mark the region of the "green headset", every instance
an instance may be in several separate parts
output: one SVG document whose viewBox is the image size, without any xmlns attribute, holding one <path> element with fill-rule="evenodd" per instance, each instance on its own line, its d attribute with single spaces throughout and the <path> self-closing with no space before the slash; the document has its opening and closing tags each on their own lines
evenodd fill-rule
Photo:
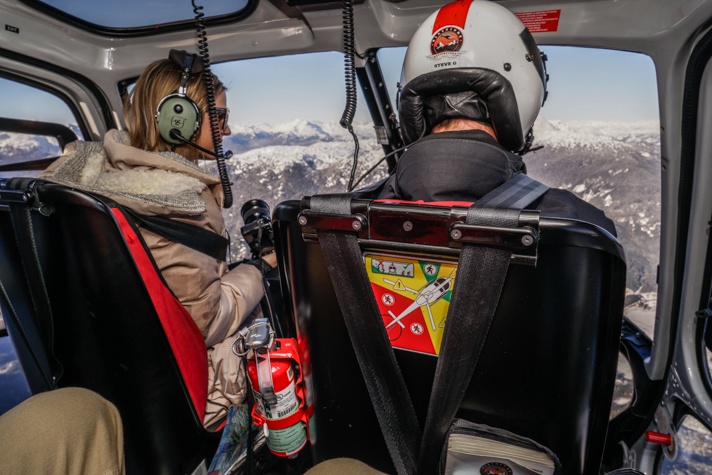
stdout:
<svg viewBox="0 0 712 475">
<path fill-rule="evenodd" d="M 181 144 L 190 139 L 199 131 L 202 120 L 202 114 L 196 103 L 186 96 L 188 81 L 196 74 L 201 73 L 203 69 L 201 58 L 194 54 L 190 54 L 185 51 L 172 49 L 168 57 L 182 69 L 180 84 L 178 91 L 163 98 L 159 103 L 155 116 L 160 136 L 165 141 L 173 145 Z M 174 138 L 174 134 L 179 134 L 184 140 Z"/>
</svg>

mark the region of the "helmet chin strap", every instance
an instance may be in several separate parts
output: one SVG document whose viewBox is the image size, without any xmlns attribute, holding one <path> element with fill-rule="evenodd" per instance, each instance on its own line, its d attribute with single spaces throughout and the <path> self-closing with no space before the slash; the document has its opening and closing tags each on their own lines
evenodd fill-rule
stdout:
<svg viewBox="0 0 712 475">
<path fill-rule="evenodd" d="M 525 155 L 526 153 L 533 152 L 540 150 L 544 148 L 544 146 L 532 147 L 534 139 L 533 128 L 529 130 L 529 131 L 525 137 L 525 145 L 523 149 L 515 153 L 521 156 Z"/>
</svg>

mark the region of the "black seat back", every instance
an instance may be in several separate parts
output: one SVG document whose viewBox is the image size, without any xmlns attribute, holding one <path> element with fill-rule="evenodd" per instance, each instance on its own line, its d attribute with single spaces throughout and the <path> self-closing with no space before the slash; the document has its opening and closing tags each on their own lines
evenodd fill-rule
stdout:
<svg viewBox="0 0 712 475">
<path fill-rule="evenodd" d="M 192 473 L 203 459 L 209 464 L 221 434 L 205 431 L 188 388 L 141 273 L 128 246 L 142 240 L 137 232 L 126 241 L 120 229 L 119 218 L 112 213 L 111 203 L 99 197 L 58 185 L 39 181 L 34 185 L 35 201 L 42 204 L 46 215 L 33 211 L 32 221 L 42 271 L 49 296 L 54 326 L 54 351 L 63 368 L 59 386 L 78 386 L 94 390 L 114 403 L 120 411 L 124 426 L 127 469 L 129 473 Z M 204 385 L 207 389 L 207 365 Z"/>
<path fill-rule="evenodd" d="M 495 317 L 457 417 L 511 431 L 549 447 L 561 460 L 564 474 L 598 474 L 605 441 L 615 379 L 625 284 L 626 265 L 621 247 L 613 237 L 596 226 L 576 221 L 540 218 L 538 225 L 540 238 L 536 253 L 536 266 L 517 263 L 532 262 L 531 255 L 514 259 L 510 266 Z M 281 204 L 274 211 L 276 237 L 284 268 L 283 287 L 297 331 L 311 383 L 314 412 L 311 437 L 315 461 L 345 456 L 355 457 L 387 472 L 394 470 L 351 344 L 318 241 L 312 238 L 312 230 L 298 225 L 301 203 L 294 201 Z M 360 245 L 368 265 L 368 253 L 435 262 L 457 259 L 458 251 L 449 238 L 449 225 L 463 220 L 467 209 L 396 205 L 353 200 L 351 213 L 363 215 L 367 223 L 359 234 Z M 396 349 L 396 355 L 422 428 L 425 419 L 437 358 L 424 352 Z M 407 287 L 408 278 L 400 277 Z"/>
</svg>

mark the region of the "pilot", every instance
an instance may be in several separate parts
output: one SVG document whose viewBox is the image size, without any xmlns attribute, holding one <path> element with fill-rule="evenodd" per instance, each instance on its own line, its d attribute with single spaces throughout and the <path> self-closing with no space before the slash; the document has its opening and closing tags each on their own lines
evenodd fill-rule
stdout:
<svg viewBox="0 0 712 475">
<path fill-rule="evenodd" d="M 207 98 L 199 57 L 172 50 L 170 59 L 159 60 L 149 65 L 138 79 L 125 108 L 127 131 L 111 130 L 107 132 L 102 143 L 81 141 L 70 144 L 64 154 L 41 174 L 41 178 L 103 195 L 143 215 L 162 216 L 226 236 L 226 229 L 222 212 L 223 192 L 219 178 L 197 166 L 198 160 L 213 158 L 194 145 L 214 153 Z M 230 349 L 237 328 L 254 311 L 259 311 L 258 305 L 263 295 L 262 274 L 256 265 L 240 265 L 229 271 L 225 262 L 156 234 L 142 226 L 140 230 L 166 283 L 190 314 L 201 332 L 208 350 L 209 370 L 208 402 L 204 422 L 206 428 L 220 422 L 230 405 L 242 403 L 245 395 L 246 381 L 240 359 Z M 170 143 L 159 128 L 158 112 L 160 103 L 180 90 L 196 105 L 195 131 L 185 134 L 192 144 Z M 215 104 L 221 139 L 231 133 L 227 121 L 226 88 L 214 74 L 211 79 L 215 94 Z M 271 268 L 277 264 L 274 254 L 264 257 Z M 191 63 L 190 74 L 184 73 L 187 57 Z"/>
<path fill-rule="evenodd" d="M 461 0 L 442 7 L 419 27 L 409 44 L 402 71 L 398 105 L 401 132 L 408 147 L 398 162 L 395 172 L 387 180 L 378 197 L 430 202 L 443 201 L 477 201 L 502 183 L 527 170 L 521 156 L 531 149 L 533 139 L 532 126 L 547 96 L 545 60 L 529 31 L 514 14 L 498 4 L 484 1 Z M 565 190 L 550 189 L 526 208 L 541 210 L 542 216 L 577 219 L 597 224 L 615 236 L 615 224 L 600 210 Z"/>
</svg>

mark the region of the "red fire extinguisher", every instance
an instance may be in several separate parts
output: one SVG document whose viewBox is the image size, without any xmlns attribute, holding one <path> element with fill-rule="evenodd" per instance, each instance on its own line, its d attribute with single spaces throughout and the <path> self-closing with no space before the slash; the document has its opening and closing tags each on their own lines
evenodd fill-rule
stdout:
<svg viewBox="0 0 712 475">
<path fill-rule="evenodd" d="M 308 417 L 304 394 L 303 380 L 296 341 L 290 338 L 277 339 L 270 349 L 265 348 L 255 351 L 255 357 L 247 362 L 247 370 L 255 399 L 255 403 L 252 413 L 255 424 L 266 428 L 265 432 L 267 445 L 270 451 L 276 455 L 286 457 L 294 457 L 306 445 L 308 438 L 307 427 Z"/>
</svg>

